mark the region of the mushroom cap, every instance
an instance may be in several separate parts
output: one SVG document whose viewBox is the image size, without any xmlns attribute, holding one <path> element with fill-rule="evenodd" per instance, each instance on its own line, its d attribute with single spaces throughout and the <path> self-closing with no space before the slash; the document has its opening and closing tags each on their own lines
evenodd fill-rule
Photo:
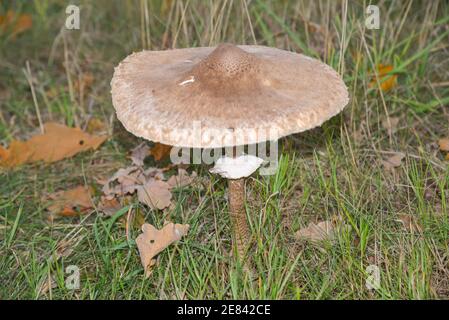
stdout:
<svg viewBox="0 0 449 320">
<path fill-rule="evenodd" d="M 301 54 L 264 46 L 222 44 L 216 47 L 204 47 L 158 51 L 145 51 L 131 54 L 116 67 L 111 84 L 112 99 L 118 118 L 127 130 L 137 136 L 165 144 L 182 147 L 205 148 L 216 148 L 257 143 L 269 140 L 276 140 L 284 136 L 314 128 L 340 112 L 348 102 L 348 91 L 343 81 L 331 67 L 317 60 Z"/>
</svg>

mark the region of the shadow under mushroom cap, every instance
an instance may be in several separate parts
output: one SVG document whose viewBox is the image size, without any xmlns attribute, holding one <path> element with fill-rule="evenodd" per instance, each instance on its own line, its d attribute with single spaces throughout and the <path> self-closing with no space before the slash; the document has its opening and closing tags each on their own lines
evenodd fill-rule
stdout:
<svg viewBox="0 0 449 320">
<path fill-rule="evenodd" d="M 127 130 L 138 136 L 157 142 L 180 147 L 213 148 L 257 143 L 269 140 L 276 140 L 281 137 L 314 128 L 340 112 L 348 102 L 348 92 L 344 83 L 336 72 L 325 64 L 304 55 L 269 47 L 222 44 L 217 47 L 205 47 L 159 51 L 145 51 L 131 54 L 116 67 L 112 81 L 112 100 L 119 119 Z"/>
</svg>

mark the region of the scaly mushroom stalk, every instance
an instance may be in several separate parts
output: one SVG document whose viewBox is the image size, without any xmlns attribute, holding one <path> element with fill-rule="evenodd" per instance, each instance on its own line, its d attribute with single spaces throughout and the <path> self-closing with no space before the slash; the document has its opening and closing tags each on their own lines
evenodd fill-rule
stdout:
<svg viewBox="0 0 449 320">
<path fill-rule="evenodd" d="M 232 230 L 234 247 L 240 259 L 244 260 L 250 245 L 251 236 L 250 235 L 250 231 L 248 227 L 244 203 L 245 201 L 245 181 L 244 177 L 239 179 L 228 179 L 229 197 L 229 212 Z"/>
<path fill-rule="evenodd" d="M 233 157 L 223 157 L 217 160 L 214 167 L 210 171 L 213 173 L 218 173 L 224 178 L 228 179 L 228 185 L 229 211 L 233 236 L 233 246 L 239 258 L 243 261 L 250 246 L 250 242 L 251 238 L 246 217 L 245 202 L 245 178 L 249 176 L 259 168 L 263 161 L 262 159 L 252 155 L 244 155 L 236 156 L 236 152 L 234 147 Z"/>
</svg>

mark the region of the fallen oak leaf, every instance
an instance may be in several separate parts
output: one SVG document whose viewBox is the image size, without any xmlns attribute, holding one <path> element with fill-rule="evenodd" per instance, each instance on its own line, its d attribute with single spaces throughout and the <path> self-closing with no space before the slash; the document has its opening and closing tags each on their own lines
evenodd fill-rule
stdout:
<svg viewBox="0 0 449 320">
<path fill-rule="evenodd" d="M 187 234 L 190 225 L 176 224 L 170 223 L 164 226 L 161 230 L 157 230 L 153 225 L 145 223 L 142 227 L 142 233 L 136 239 L 136 243 L 140 254 L 141 262 L 145 272 L 145 277 L 148 277 L 151 273 L 151 267 L 156 263 L 155 256 L 161 252 L 171 244 L 176 241 L 178 241 Z"/>
<path fill-rule="evenodd" d="M 157 161 L 164 159 L 170 155 L 170 152 L 172 148 L 172 146 L 167 145 L 160 143 L 155 143 L 155 145 L 150 149 L 149 154 L 153 156 L 153 158 Z"/>
<path fill-rule="evenodd" d="M 399 117 L 385 117 L 381 122 L 382 127 L 386 130 L 387 130 L 388 134 L 390 135 L 396 131 L 399 123 L 400 119 Z"/>
<path fill-rule="evenodd" d="M 135 192 L 138 188 L 146 182 L 153 179 L 158 179 L 162 180 L 164 178 L 163 174 L 162 169 L 154 168 L 150 168 L 144 171 L 141 167 L 135 166 L 131 166 L 126 168 L 120 168 L 103 186 L 102 190 L 105 195 L 110 199 L 115 196 L 122 196 L 129 193 L 130 194 Z"/>
<path fill-rule="evenodd" d="M 322 221 L 316 224 L 314 222 L 310 222 L 307 227 L 302 228 L 296 232 L 296 239 L 309 240 L 314 242 L 318 241 L 331 240 L 334 238 L 334 224 L 330 221 Z"/>
<path fill-rule="evenodd" d="M 136 172 L 140 169 L 136 166 L 128 166 L 130 167 L 122 168 L 118 169 L 109 180 L 109 182 L 112 182 L 116 180 L 120 182 L 120 183 L 129 178 L 129 176 L 135 172 Z"/>
<path fill-rule="evenodd" d="M 330 220 L 322 221 L 317 223 L 311 222 L 305 227 L 301 229 L 296 232 L 296 238 L 303 240 L 308 240 L 312 242 L 316 242 L 328 240 L 329 241 L 333 241 L 339 232 L 348 232 L 351 230 L 351 226 L 346 224 L 340 217 L 334 215 Z"/>
<path fill-rule="evenodd" d="M 151 178 L 158 180 L 165 180 L 164 172 L 167 170 L 163 168 L 159 168 L 151 167 L 144 170 L 144 176 L 146 177 L 146 181 L 147 180 Z"/>
<path fill-rule="evenodd" d="M 400 166 L 402 162 L 402 161 L 405 157 L 405 154 L 400 152 L 398 152 L 392 156 L 382 161 L 383 166 L 388 170 L 392 170 L 392 169 Z"/>
<path fill-rule="evenodd" d="M 8 149 L 0 152 L 0 166 L 8 167 L 12 167 L 26 163 L 41 161 L 48 163 L 54 162 L 77 155 L 77 153 L 91 149 L 96 150 L 107 138 L 107 136 L 94 136 L 84 132 L 78 128 L 71 128 L 61 124 L 53 123 L 46 123 L 44 126 L 45 133 L 36 135 L 26 141 L 12 141 Z"/>
<path fill-rule="evenodd" d="M 15 36 L 18 34 L 23 32 L 31 28 L 33 23 L 32 22 L 32 18 L 30 14 L 22 14 L 18 17 L 13 29 L 13 34 L 11 35 Z"/>
<path fill-rule="evenodd" d="M 392 65 L 388 65 L 378 64 L 377 66 L 378 82 L 379 80 L 381 90 L 385 92 L 390 90 L 396 86 L 397 80 L 397 74 L 388 74 L 393 71 L 394 67 Z M 373 87 L 377 86 L 377 81 L 376 76 L 373 76 L 373 78 L 370 82 L 369 87 Z"/>
<path fill-rule="evenodd" d="M 191 184 L 193 181 L 197 176 L 196 172 L 194 170 L 190 176 L 187 171 L 185 169 L 179 168 L 178 169 L 178 174 L 172 176 L 167 180 L 167 184 L 172 188 L 178 187 L 177 188 L 186 186 Z"/>
<path fill-rule="evenodd" d="M 108 184 L 107 184 L 103 186 L 102 190 L 104 194 L 104 195 L 108 200 L 112 200 L 114 197 L 119 196 L 119 197 L 124 196 L 128 194 L 132 194 L 137 190 L 140 185 L 141 184 L 118 184 L 112 187 Z"/>
<path fill-rule="evenodd" d="M 171 201 L 172 195 L 170 191 L 170 186 L 166 182 L 158 180 L 150 180 L 145 183 L 141 186 L 138 186 L 137 191 L 138 200 L 153 209 L 159 209 L 161 210 L 171 205 Z"/>
<path fill-rule="evenodd" d="M 449 152 L 449 139 L 447 138 L 443 138 L 438 141 L 439 149 L 442 151 Z"/>
<path fill-rule="evenodd" d="M 138 146 L 131 150 L 131 153 L 130 158 L 134 165 L 139 166 L 143 166 L 144 164 L 144 159 L 148 156 L 150 155 L 150 149 L 146 143 L 145 142 L 138 145 Z"/>
<path fill-rule="evenodd" d="M 121 209 L 122 207 L 118 200 L 114 197 L 110 199 L 109 198 L 105 196 L 101 196 L 99 205 L 98 206 L 98 211 L 102 213 L 106 216 L 110 216 L 114 215 L 117 211 Z"/>
<path fill-rule="evenodd" d="M 412 233 L 416 232 L 421 233 L 422 233 L 422 228 L 419 222 L 415 216 L 408 214 L 399 214 L 397 219 L 396 220 L 396 221 L 401 223 L 404 229 L 405 230 Z"/>
<path fill-rule="evenodd" d="M 68 190 L 59 191 L 48 196 L 47 200 L 52 200 L 53 203 L 46 208 L 50 213 L 50 220 L 51 220 L 58 216 L 70 217 L 77 216 L 81 215 L 85 213 L 90 209 L 93 208 L 93 203 L 91 197 L 93 191 L 91 187 L 78 186 Z"/>
<path fill-rule="evenodd" d="M 32 16 L 29 14 L 23 14 L 17 15 L 13 10 L 8 10 L 6 14 L 0 17 L 0 31 L 11 31 L 11 37 L 14 38 L 19 34 L 31 28 L 32 26 Z"/>
<path fill-rule="evenodd" d="M 164 178 L 163 169 L 151 167 L 145 170 L 137 166 L 132 166 L 125 168 L 120 168 L 107 182 L 112 182 L 116 180 L 120 183 L 125 183 L 130 180 L 134 182 L 142 184 L 151 178 L 158 180 L 163 180 Z"/>
<path fill-rule="evenodd" d="M 2 160 L 2 159 L 6 159 L 9 158 L 10 154 L 10 151 L 4 148 L 0 145 L 0 164 Z"/>
</svg>

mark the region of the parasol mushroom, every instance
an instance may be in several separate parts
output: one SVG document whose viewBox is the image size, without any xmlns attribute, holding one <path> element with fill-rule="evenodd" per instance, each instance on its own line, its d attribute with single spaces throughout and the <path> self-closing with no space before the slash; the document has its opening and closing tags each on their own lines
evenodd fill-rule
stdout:
<svg viewBox="0 0 449 320">
<path fill-rule="evenodd" d="M 229 210 L 233 228 L 234 242 L 238 255 L 243 259 L 248 248 L 250 241 L 244 205 L 245 191 L 245 178 L 254 172 L 262 164 L 262 159 L 254 155 L 245 155 L 235 147 L 269 141 L 275 141 L 284 136 L 314 128 L 340 112 L 348 102 L 347 88 L 337 73 L 327 65 L 304 55 L 269 47 L 221 44 L 216 47 L 205 47 L 156 51 L 145 51 L 131 54 L 116 67 L 112 81 L 112 99 L 118 118 L 127 130 L 139 137 L 173 146 L 192 148 L 232 148 L 232 153 L 217 160 L 211 172 L 218 173 L 229 180 Z"/>
</svg>

